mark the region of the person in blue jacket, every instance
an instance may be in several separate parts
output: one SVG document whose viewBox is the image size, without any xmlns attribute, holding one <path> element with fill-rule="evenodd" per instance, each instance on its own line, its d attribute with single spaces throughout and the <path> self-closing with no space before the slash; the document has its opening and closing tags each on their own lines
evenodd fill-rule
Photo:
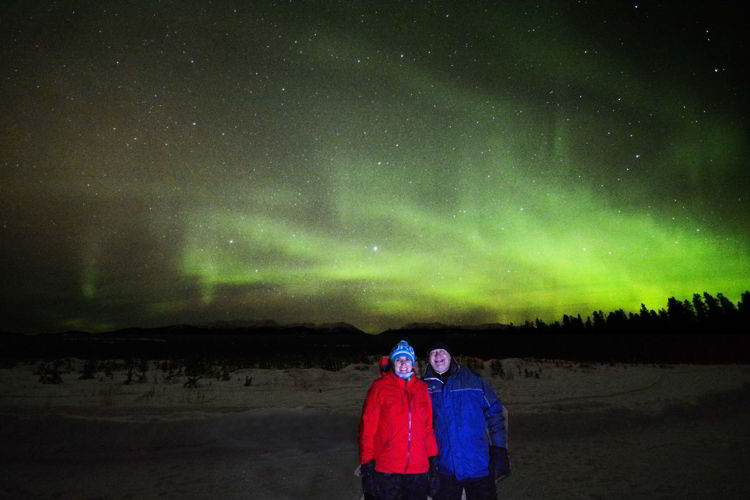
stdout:
<svg viewBox="0 0 750 500">
<path fill-rule="evenodd" d="M 511 473 L 507 449 L 506 414 L 505 408 L 492 389 L 479 375 L 461 365 L 453 358 L 447 345 L 439 343 L 430 347 L 428 354 L 429 365 L 422 379 L 427 383 L 433 407 L 433 424 L 439 448 L 438 467 L 440 489 L 433 500 L 460 500 L 465 490 L 467 500 L 497 499 L 496 480 L 501 479 Z"/>
</svg>

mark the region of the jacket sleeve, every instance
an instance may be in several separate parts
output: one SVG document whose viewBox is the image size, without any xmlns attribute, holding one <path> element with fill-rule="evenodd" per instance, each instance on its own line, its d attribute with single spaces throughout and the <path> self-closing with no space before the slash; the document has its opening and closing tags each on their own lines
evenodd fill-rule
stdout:
<svg viewBox="0 0 750 500">
<path fill-rule="evenodd" d="M 427 385 L 425 383 L 425 390 L 427 402 L 427 416 L 425 424 L 425 434 L 427 441 L 427 445 L 428 457 L 439 455 L 439 451 L 434 430 L 433 421 L 433 411 L 431 398 L 429 394 Z"/>
<path fill-rule="evenodd" d="M 378 427 L 378 423 L 380 415 L 380 406 L 378 402 L 378 396 L 379 390 L 378 385 L 375 381 L 371 386 L 365 399 L 361 418 L 359 434 L 360 463 L 366 463 L 374 459 L 374 451 L 375 435 Z"/>
<path fill-rule="evenodd" d="M 488 430 L 492 446 L 507 448 L 506 411 L 503 404 L 497 397 L 490 385 L 483 379 L 481 379 L 482 387 L 487 405 L 484 412 Z"/>
</svg>

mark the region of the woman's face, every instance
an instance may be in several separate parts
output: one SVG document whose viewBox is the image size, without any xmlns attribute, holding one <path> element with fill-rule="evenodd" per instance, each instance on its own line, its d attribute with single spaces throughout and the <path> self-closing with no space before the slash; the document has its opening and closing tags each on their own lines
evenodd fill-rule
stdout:
<svg viewBox="0 0 750 500">
<path fill-rule="evenodd" d="M 393 360 L 394 367 L 395 373 L 405 375 L 412 372 L 413 368 L 413 364 L 410 358 L 406 356 L 399 356 Z"/>
</svg>

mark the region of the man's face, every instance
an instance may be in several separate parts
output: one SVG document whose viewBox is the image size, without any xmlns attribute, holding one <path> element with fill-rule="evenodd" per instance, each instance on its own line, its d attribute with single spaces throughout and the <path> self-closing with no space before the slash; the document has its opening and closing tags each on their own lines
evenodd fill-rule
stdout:
<svg viewBox="0 0 750 500">
<path fill-rule="evenodd" d="M 399 356 L 393 360 L 394 367 L 395 373 L 405 375 L 411 373 L 413 369 L 413 364 L 410 358 L 406 356 Z"/>
<path fill-rule="evenodd" d="M 450 366 L 451 356 L 447 350 L 443 349 L 435 349 L 429 353 L 429 362 L 433 369 L 439 374 L 441 374 L 448 370 Z"/>
</svg>

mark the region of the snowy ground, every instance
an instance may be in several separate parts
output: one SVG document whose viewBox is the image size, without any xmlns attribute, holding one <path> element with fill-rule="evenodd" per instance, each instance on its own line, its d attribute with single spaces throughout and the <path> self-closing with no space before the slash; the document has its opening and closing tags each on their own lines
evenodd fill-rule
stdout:
<svg viewBox="0 0 750 500">
<path fill-rule="evenodd" d="M 356 434 L 362 402 L 371 381 L 377 376 L 375 365 L 353 365 L 335 373 L 316 369 L 265 370 L 253 369 L 232 371 L 228 380 L 201 379 L 197 388 L 185 388 L 185 376 L 168 377 L 152 365 L 141 383 L 123 384 L 126 375 L 121 371 L 80 381 L 82 361 L 73 360 L 70 367 L 61 367 L 61 384 L 41 384 L 35 363 L 0 370 L 0 498 L 66 498 L 99 499 L 149 498 L 358 499 L 360 481 L 352 474 L 357 462 Z M 502 375 L 486 361 L 482 372 L 508 406 L 513 474 L 500 485 L 500 499 L 750 498 L 746 472 L 750 459 L 750 365 L 699 366 L 603 365 L 551 361 L 502 359 Z"/>
</svg>

